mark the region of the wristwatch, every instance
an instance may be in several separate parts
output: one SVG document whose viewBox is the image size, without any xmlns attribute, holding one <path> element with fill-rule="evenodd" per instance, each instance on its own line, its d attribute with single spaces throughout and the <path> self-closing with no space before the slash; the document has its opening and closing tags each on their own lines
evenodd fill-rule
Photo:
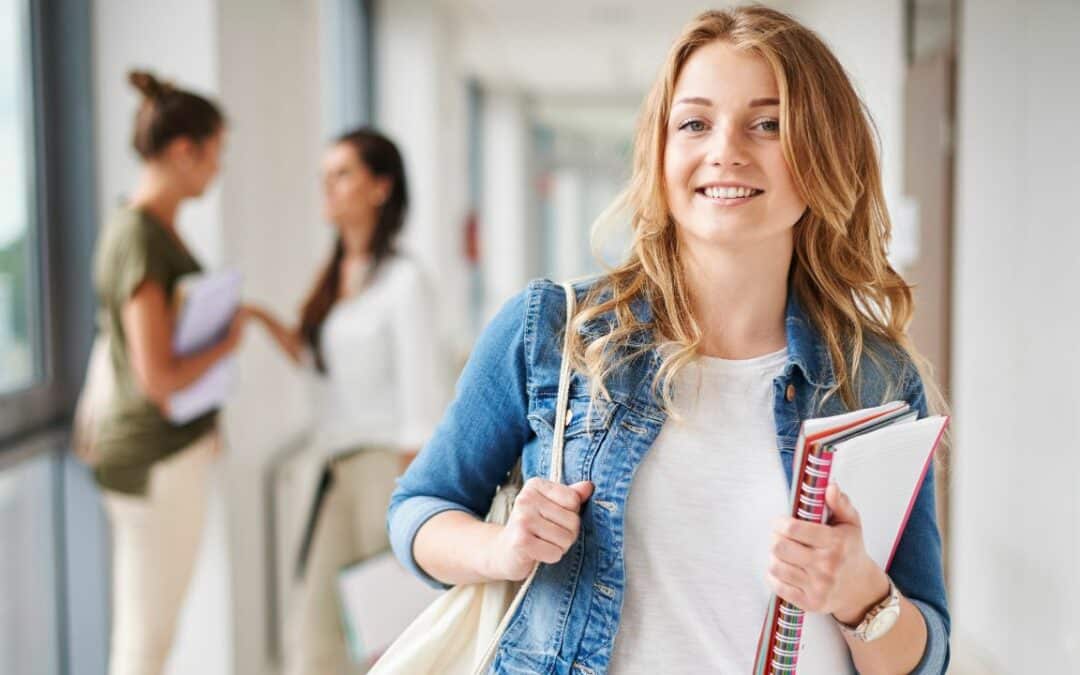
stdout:
<svg viewBox="0 0 1080 675">
<path fill-rule="evenodd" d="M 868 611 L 859 625 L 853 626 L 836 621 L 843 634 L 863 642 L 870 642 L 880 638 L 887 634 L 896 623 L 900 615 L 900 594 L 894 583 L 889 578 L 889 593 L 887 597 Z"/>
</svg>

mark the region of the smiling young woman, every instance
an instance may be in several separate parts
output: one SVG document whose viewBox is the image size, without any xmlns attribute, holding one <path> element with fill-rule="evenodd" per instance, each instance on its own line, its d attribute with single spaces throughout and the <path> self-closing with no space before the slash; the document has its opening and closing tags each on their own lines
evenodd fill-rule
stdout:
<svg viewBox="0 0 1080 675">
<path fill-rule="evenodd" d="M 594 673 L 749 672 L 770 593 L 854 627 L 887 602 L 900 616 L 888 631 L 847 633 L 853 664 L 862 673 L 943 673 L 948 660 L 948 619 L 931 473 L 925 478 L 889 570 L 877 567 L 865 551 L 858 514 L 835 487 L 826 497 L 834 518 L 830 525 L 800 524 L 785 516 L 795 440 L 802 420 L 903 398 L 925 416 L 927 395 L 906 329 L 912 310 L 911 290 L 885 257 L 890 225 L 883 198 L 871 123 L 844 70 L 817 35 L 781 12 L 755 6 L 702 13 L 678 37 L 640 115 L 632 179 L 618 206 L 630 211 L 633 248 L 622 265 L 575 287 L 579 310 L 566 325 L 562 287 L 544 280 L 534 282 L 504 307 L 482 334 L 439 429 L 400 482 L 389 511 L 391 541 L 400 559 L 431 584 L 462 584 L 494 579 L 522 579 L 537 562 L 540 569 L 502 639 L 491 669 L 497 672 Z M 519 459 L 526 481 L 506 526 L 481 522 L 498 484 Z M 569 329 L 573 368 L 567 428 L 553 429 L 563 333 Z M 565 434 L 564 485 L 543 480 L 554 434 Z"/>
</svg>

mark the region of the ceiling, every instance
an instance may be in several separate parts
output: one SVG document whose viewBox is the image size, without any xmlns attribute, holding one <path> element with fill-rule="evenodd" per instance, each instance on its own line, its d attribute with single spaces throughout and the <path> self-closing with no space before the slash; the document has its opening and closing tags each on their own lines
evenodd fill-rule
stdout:
<svg viewBox="0 0 1080 675">
<path fill-rule="evenodd" d="M 514 88 L 542 97 L 638 100 L 649 87 L 679 29 L 701 11 L 731 3 L 690 0 L 548 0 L 541 2 L 518 0 L 443 0 L 442 5 L 456 25 L 456 47 L 467 73 L 489 86 Z"/>
</svg>

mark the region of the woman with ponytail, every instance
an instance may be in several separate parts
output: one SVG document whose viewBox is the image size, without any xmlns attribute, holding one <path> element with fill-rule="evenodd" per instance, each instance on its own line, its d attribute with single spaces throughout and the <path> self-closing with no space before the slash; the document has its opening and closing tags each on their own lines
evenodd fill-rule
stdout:
<svg viewBox="0 0 1080 675">
<path fill-rule="evenodd" d="M 389 548 L 384 517 L 395 479 L 433 430 L 445 398 L 432 294 L 417 264 L 397 251 L 396 242 L 404 224 L 409 197 L 401 153 L 389 139 L 366 127 L 340 136 L 326 151 L 323 170 L 324 216 L 338 230 L 333 252 L 303 306 L 296 329 L 284 325 L 263 309 L 252 309 L 253 317 L 265 324 L 285 353 L 313 370 L 315 444 L 328 459 L 303 539 L 297 571 L 302 590 L 291 620 L 285 670 L 290 675 L 347 672 L 348 657 L 335 590 L 336 575 L 343 566 Z"/>
<path fill-rule="evenodd" d="M 218 446 L 216 410 L 183 424 L 174 424 L 165 415 L 171 393 L 189 386 L 238 346 L 248 313 L 241 308 L 223 339 L 194 355 L 174 356 L 171 345 L 176 316 L 171 299 L 179 278 L 202 270 L 178 231 L 175 220 L 182 203 L 201 196 L 218 173 L 225 132 L 224 116 L 213 102 L 159 80 L 147 72 L 132 72 L 128 78 L 141 97 L 134 124 L 133 147 L 143 161 L 138 182 L 129 202 L 116 211 L 102 230 L 95 256 L 95 287 L 100 307 L 100 327 L 108 336 L 115 385 L 110 400 L 105 404 L 95 438 L 100 459 L 95 465 L 95 479 L 102 489 L 112 531 L 113 597 L 110 675 L 155 675 L 161 672 L 171 646 L 178 616 L 197 555 L 207 498 L 208 471 Z"/>
</svg>

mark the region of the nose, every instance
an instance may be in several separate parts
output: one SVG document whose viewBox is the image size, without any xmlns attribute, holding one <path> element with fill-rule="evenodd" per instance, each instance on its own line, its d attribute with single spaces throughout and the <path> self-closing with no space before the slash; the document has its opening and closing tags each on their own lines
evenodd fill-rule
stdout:
<svg viewBox="0 0 1080 675">
<path fill-rule="evenodd" d="M 737 125 L 730 123 L 716 125 L 711 136 L 706 161 L 711 165 L 719 167 L 728 166 L 744 166 L 749 162 L 744 143 L 744 139 Z"/>
</svg>

